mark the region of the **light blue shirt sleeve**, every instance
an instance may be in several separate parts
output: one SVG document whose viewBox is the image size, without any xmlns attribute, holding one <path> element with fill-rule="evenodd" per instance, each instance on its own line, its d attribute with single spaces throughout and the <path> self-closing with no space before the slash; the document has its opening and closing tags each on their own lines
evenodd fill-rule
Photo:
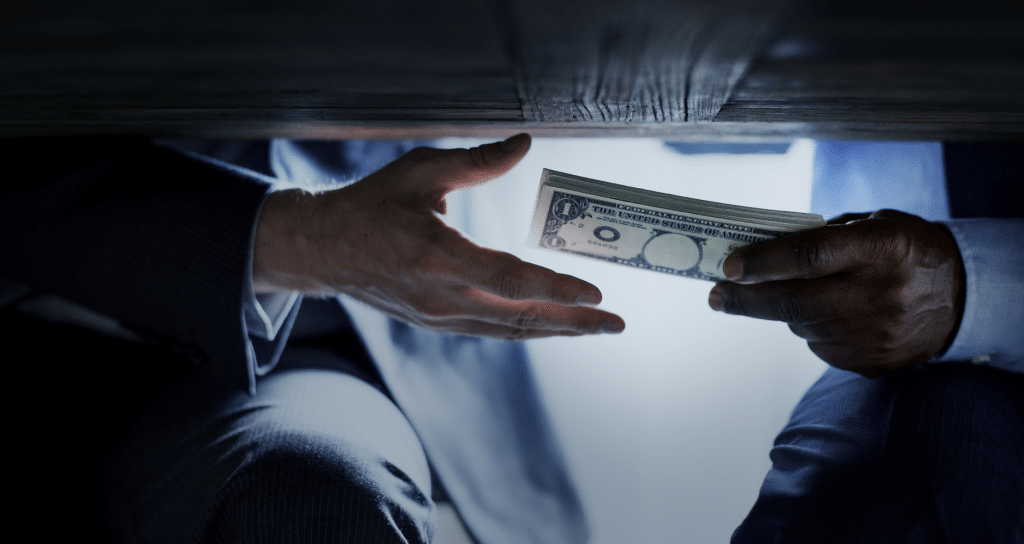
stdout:
<svg viewBox="0 0 1024 544">
<path fill-rule="evenodd" d="M 942 145 L 938 142 L 848 142 L 816 141 L 812 167 L 813 177 L 811 200 L 811 211 L 820 214 L 827 219 L 848 212 L 871 212 L 887 208 L 911 213 L 932 221 L 949 219 L 949 208 L 945 185 Z"/>
<path fill-rule="evenodd" d="M 1024 219 L 958 219 L 944 222 L 958 243 L 964 261 L 966 293 L 963 317 L 953 343 L 937 361 L 970 361 L 977 364 L 985 364 L 1024 374 Z"/>
</svg>

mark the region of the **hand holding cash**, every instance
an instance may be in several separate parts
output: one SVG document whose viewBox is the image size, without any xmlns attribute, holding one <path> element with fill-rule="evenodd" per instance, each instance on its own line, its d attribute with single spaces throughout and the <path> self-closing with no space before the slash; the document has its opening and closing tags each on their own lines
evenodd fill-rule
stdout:
<svg viewBox="0 0 1024 544">
<path fill-rule="evenodd" d="M 709 305 L 716 311 L 788 323 L 792 332 L 803 339 L 818 357 L 834 366 L 872 377 L 927 360 L 943 351 L 953 339 L 963 308 L 963 264 L 956 242 L 945 227 L 905 213 L 885 209 L 873 214 L 848 214 L 824 223 L 821 216 L 741 207 L 656 193 L 544 170 L 532 225 L 531 241 L 540 247 L 648 270 L 718 282 L 709 295 Z"/>
<path fill-rule="evenodd" d="M 831 220 L 828 226 L 736 250 L 724 264 L 730 282 L 718 283 L 708 296 L 711 308 L 733 314 L 786 322 L 793 333 L 806 340 L 810 349 L 827 364 L 873 377 L 924 361 L 943 352 L 955 336 L 963 310 L 964 280 L 963 263 L 956 241 L 944 225 L 890 209 L 868 214 L 848 214 Z"/>
<path fill-rule="evenodd" d="M 751 243 L 770 240 L 791 232 L 824 225 L 821 215 L 751 208 L 687 198 L 623 186 L 544 169 L 531 229 L 531 241 L 540 247 L 648 270 L 712 281 L 726 280 L 721 266 L 728 255 L 738 248 Z"/>
</svg>

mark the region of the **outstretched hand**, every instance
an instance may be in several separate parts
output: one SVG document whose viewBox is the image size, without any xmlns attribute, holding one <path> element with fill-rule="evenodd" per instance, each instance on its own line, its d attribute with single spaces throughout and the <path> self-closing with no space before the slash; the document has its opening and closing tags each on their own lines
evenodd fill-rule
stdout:
<svg viewBox="0 0 1024 544">
<path fill-rule="evenodd" d="M 777 239 L 736 249 L 722 266 L 730 281 L 717 284 L 708 296 L 711 308 L 737 315 L 787 322 L 792 332 L 806 340 L 810 349 L 826 363 L 873 378 L 908 365 L 921 363 L 942 352 L 956 333 L 963 306 L 963 265 L 957 244 L 945 227 L 899 211 L 884 210 L 870 214 L 848 214 L 832 219 L 826 227 L 794 233 Z"/>
<path fill-rule="evenodd" d="M 441 331 L 519 340 L 547 336 L 620 332 L 625 327 L 621 317 L 591 307 L 601 302 L 601 291 L 585 281 L 528 263 L 510 254 L 478 246 L 444 223 L 445 197 L 450 191 L 471 187 L 503 175 L 522 159 L 530 145 L 530 136 L 523 134 L 504 141 L 469 149 L 444 150 L 416 148 L 360 182 L 332 191 L 312 195 L 298 189 L 270 194 L 258 223 L 253 275 L 256 291 L 295 290 L 314 295 L 348 294 L 406 322 Z"/>
</svg>

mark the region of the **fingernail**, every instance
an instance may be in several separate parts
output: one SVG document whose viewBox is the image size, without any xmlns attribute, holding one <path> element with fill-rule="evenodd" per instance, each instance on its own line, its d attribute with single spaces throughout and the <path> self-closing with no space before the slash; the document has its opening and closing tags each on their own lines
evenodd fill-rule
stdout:
<svg viewBox="0 0 1024 544">
<path fill-rule="evenodd" d="M 716 311 L 720 312 L 724 311 L 724 301 L 718 287 L 712 289 L 709 295 L 709 299 L 708 301 L 711 308 Z"/>
<path fill-rule="evenodd" d="M 723 264 L 723 272 L 726 278 L 733 282 L 742 279 L 743 271 L 742 261 L 739 257 L 730 255 L 732 256 L 727 257 Z"/>
<path fill-rule="evenodd" d="M 523 139 L 521 134 L 510 137 L 500 143 L 502 150 L 506 153 L 510 153 L 515 151 L 522 145 Z"/>
<path fill-rule="evenodd" d="M 616 321 L 605 321 L 602 325 L 599 332 L 606 333 L 621 333 L 624 329 L 624 324 L 620 322 Z"/>
<path fill-rule="evenodd" d="M 576 305 L 589 306 L 597 306 L 600 302 L 600 298 L 597 294 L 592 292 L 588 292 L 581 295 L 576 299 Z"/>
</svg>

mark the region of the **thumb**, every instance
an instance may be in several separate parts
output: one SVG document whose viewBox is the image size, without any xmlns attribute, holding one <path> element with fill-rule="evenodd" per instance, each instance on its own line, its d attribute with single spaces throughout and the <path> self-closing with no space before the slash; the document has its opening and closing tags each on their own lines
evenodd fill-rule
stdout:
<svg viewBox="0 0 1024 544">
<path fill-rule="evenodd" d="M 430 176 L 438 182 L 444 192 L 471 187 L 502 176 L 518 163 L 526 154 L 532 141 L 528 134 L 519 134 L 502 141 L 484 145 L 469 149 L 456 149 L 444 151 L 442 156 L 431 164 L 433 171 Z"/>
</svg>

